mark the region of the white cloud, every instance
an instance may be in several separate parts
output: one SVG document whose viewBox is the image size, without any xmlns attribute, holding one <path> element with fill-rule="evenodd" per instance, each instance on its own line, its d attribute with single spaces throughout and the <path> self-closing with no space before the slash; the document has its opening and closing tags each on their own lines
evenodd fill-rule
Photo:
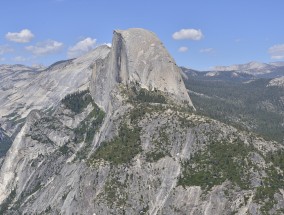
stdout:
<svg viewBox="0 0 284 215">
<path fill-rule="evenodd" d="M 3 56 L 2 58 L 1 56 L 0 61 L 5 61 L 6 60 Z"/>
<path fill-rule="evenodd" d="M 178 40 L 188 39 L 193 40 L 199 40 L 203 38 L 203 35 L 200 29 L 196 30 L 198 29 L 181 29 L 180 31 L 176 32 L 172 35 L 173 39 Z"/>
<path fill-rule="evenodd" d="M 75 58 L 84 54 L 88 52 L 94 48 L 96 43 L 96 39 L 93 39 L 89 37 L 88 37 L 84 39 L 75 44 L 74 46 L 70 47 L 67 54 L 69 58 Z"/>
<path fill-rule="evenodd" d="M 6 53 L 13 52 L 13 48 L 9 47 L 11 46 L 6 45 L 2 45 L 1 47 L 0 45 L 0 55 L 2 55 Z"/>
<path fill-rule="evenodd" d="M 9 32 L 6 34 L 6 38 L 7 40 L 19 43 L 26 43 L 31 41 L 34 37 L 34 36 L 31 31 L 27 29 L 23 29 L 22 31 L 18 32 Z"/>
<path fill-rule="evenodd" d="M 284 59 L 284 55 L 274 55 L 276 56 L 271 56 L 271 59 L 277 60 L 281 60 Z"/>
<path fill-rule="evenodd" d="M 181 52 L 187 52 L 188 51 L 188 47 L 183 46 L 179 48 L 178 51 Z"/>
<path fill-rule="evenodd" d="M 24 62 L 28 60 L 28 59 L 25 58 L 21 56 L 17 56 L 13 58 L 13 61 L 20 62 Z"/>
<path fill-rule="evenodd" d="M 27 50 L 31 52 L 35 55 L 37 56 L 40 55 L 45 55 L 55 53 L 59 51 L 60 51 L 63 46 L 63 43 L 56 41 L 52 40 L 48 40 L 46 41 L 37 43 L 37 44 L 33 46 L 29 46 L 25 47 L 26 49 Z"/>
<path fill-rule="evenodd" d="M 215 50 L 212 48 L 203 48 L 205 49 L 200 49 L 200 53 L 211 53 Z"/>
<path fill-rule="evenodd" d="M 284 44 L 277 44 L 279 45 L 275 45 L 271 47 L 270 47 L 268 51 L 271 56 L 271 59 L 279 60 L 284 59 Z"/>
</svg>

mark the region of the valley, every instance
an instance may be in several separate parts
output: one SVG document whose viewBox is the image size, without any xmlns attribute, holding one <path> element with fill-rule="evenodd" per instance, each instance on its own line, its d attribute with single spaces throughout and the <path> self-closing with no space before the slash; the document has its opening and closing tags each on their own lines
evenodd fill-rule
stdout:
<svg viewBox="0 0 284 215">
<path fill-rule="evenodd" d="M 284 214 L 283 180 L 284 172 L 283 119 L 283 91 L 281 86 L 271 86 L 271 79 L 264 79 L 251 74 L 224 71 L 211 75 L 179 67 L 155 34 L 145 29 L 114 30 L 111 47 L 103 45 L 78 58 L 56 63 L 49 67 L 40 69 L 18 67 L 0 70 L 1 77 L 5 77 L 6 88 L 1 87 L 1 121 L 0 140 L 2 157 L 0 159 L 0 214 L 148 214 L 152 215 L 173 214 Z"/>
</svg>

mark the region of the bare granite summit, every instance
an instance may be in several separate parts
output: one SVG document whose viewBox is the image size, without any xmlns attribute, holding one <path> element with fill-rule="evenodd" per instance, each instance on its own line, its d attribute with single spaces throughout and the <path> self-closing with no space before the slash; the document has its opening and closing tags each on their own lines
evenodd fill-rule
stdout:
<svg viewBox="0 0 284 215">
<path fill-rule="evenodd" d="M 284 214 L 283 175 L 284 170 L 280 156 L 284 154 L 284 147 L 281 143 L 265 140 L 249 132 L 241 130 L 209 118 L 179 104 L 187 104 L 193 107 L 182 80 L 177 66 L 154 33 L 141 29 L 130 29 L 125 31 L 115 31 L 112 46 L 101 46 L 88 54 L 79 58 L 54 64 L 47 69 L 39 72 L 32 72 L 28 67 L 26 72 L 21 73 L 22 67 L 16 67 L 17 73 L 11 76 L 12 69 L 0 70 L 0 77 L 6 78 L 7 84 L 2 88 L 0 114 L 5 114 L 4 120 L 15 121 L 10 114 L 19 109 L 19 117 L 25 117 L 22 126 L 16 134 L 11 147 L 4 157 L 0 158 L 0 214 L 10 215 L 29 214 L 38 214 L 129 215 L 163 215 L 167 214 L 180 215 L 253 214 Z M 0 128 L 0 138 L 4 138 L 6 131 Z M 142 99 L 138 97 L 140 91 L 144 92 Z M 30 77 L 35 77 L 36 82 L 30 82 Z M 17 77 L 27 78 L 17 81 Z M 14 90 L 21 91 L 13 95 Z M 159 96 L 165 99 L 159 102 Z M 152 99 L 145 100 L 146 95 Z M 28 106 L 21 107 L 22 102 Z M 8 77 L 13 77 L 9 83 Z"/>
<path fill-rule="evenodd" d="M 110 93 L 116 85 L 120 83 L 129 86 L 133 83 L 139 84 L 141 87 L 151 91 L 155 89 L 166 93 L 174 100 L 187 103 L 191 106 L 193 106 L 181 77 L 180 73 L 180 69 L 156 35 L 154 33 L 144 29 L 136 28 L 125 30 L 115 30 L 114 32 L 111 50 L 108 57 L 102 60 L 100 59 L 95 62 L 93 70 L 93 84 L 91 84 L 91 90 L 96 102 L 105 109 L 107 109 L 109 100 Z"/>
</svg>

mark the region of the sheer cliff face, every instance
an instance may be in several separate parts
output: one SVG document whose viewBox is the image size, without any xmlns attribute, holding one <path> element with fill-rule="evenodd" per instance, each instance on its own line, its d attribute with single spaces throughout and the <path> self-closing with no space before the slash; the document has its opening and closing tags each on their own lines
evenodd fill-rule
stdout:
<svg viewBox="0 0 284 215">
<path fill-rule="evenodd" d="M 93 71 L 91 89 L 96 102 L 105 109 L 107 109 L 109 102 L 109 94 L 119 82 L 129 87 L 133 83 L 138 84 L 142 87 L 150 91 L 156 89 L 166 93 L 175 100 L 188 103 L 191 106 L 193 106 L 185 87 L 180 74 L 180 69 L 176 64 L 174 60 L 167 51 L 161 42 L 154 33 L 143 29 L 138 29 L 123 30 L 116 30 L 114 33 L 111 51 L 106 59 L 96 61 Z"/>
<path fill-rule="evenodd" d="M 192 109 L 177 105 L 178 102 L 191 104 L 178 70 L 173 60 L 153 33 L 140 29 L 131 29 L 126 31 L 114 31 L 112 49 L 105 47 L 100 51 L 101 55 L 84 66 L 92 68 L 92 78 L 89 69 L 78 71 L 71 68 L 65 73 L 72 77 L 68 83 L 73 86 L 62 91 L 63 95 L 69 90 L 70 94 L 57 103 L 52 102 L 52 110 L 46 112 L 43 106 L 29 113 L 21 130 L 16 137 L 0 168 L 0 214 L 124 214 L 128 215 L 137 214 L 159 215 L 166 214 L 249 214 L 257 215 L 264 211 L 273 214 L 284 210 L 283 183 L 284 166 L 280 158 L 284 153 L 284 146 L 275 142 L 268 142 L 251 134 L 197 114 Z M 90 90 L 71 93 L 78 89 L 76 79 L 80 79 L 83 72 L 90 80 Z"/>
</svg>

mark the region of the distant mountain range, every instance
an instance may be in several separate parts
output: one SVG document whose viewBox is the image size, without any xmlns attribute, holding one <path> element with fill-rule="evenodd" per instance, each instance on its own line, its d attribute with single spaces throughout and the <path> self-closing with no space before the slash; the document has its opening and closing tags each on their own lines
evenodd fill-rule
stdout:
<svg viewBox="0 0 284 215">
<path fill-rule="evenodd" d="M 283 71 L 284 67 L 284 62 L 265 63 L 255 62 L 251 62 L 244 64 L 240 64 L 228 66 L 217 66 L 212 70 L 217 71 L 235 71 L 239 73 L 245 73 L 250 74 L 256 76 L 258 76 L 270 74 L 273 76 L 284 75 Z M 282 70 L 282 75 L 281 73 Z"/>
<path fill-rule="evenodd" d="M 243 81 L 247 81 L 256 79 L 261 78 L 270 79 L 268 86 L 273 86 L 284 87 L 284 62 L 263 63 L 255 62 L 249 62 L 251 63 L 226 66 L 216 66 L 213 70 L 209 71 L 199 71 L 182 67 L 181 66 L 182 72 L 182 76 L 187 79 L 189 77 L 203 77 L 210 80 L 224 80 Z"/>
<path fill-rule="evenodd" d="M 283 180 L 284 174 L 284 147 L 283 143 L 284 115 L 284 91 L 280 88 L 283 78 L 283 68 L 280 64 L 267 66 L 254 63 L 231 70 L 227 69 L 202 72 L 184 68 L 180 69 L 155 34 L 144 29 L 114 30 L 112 46 L 103 45 L 79 58 L 57 62 L 46 68 L 27 67 L 22 65 L 4 65 L 0 67 L 0 214 L 148 214 L 152 215 L 171 214 L 177 215 L 190 214 L 283 214 L 284 210 Z"/>
</svg>

